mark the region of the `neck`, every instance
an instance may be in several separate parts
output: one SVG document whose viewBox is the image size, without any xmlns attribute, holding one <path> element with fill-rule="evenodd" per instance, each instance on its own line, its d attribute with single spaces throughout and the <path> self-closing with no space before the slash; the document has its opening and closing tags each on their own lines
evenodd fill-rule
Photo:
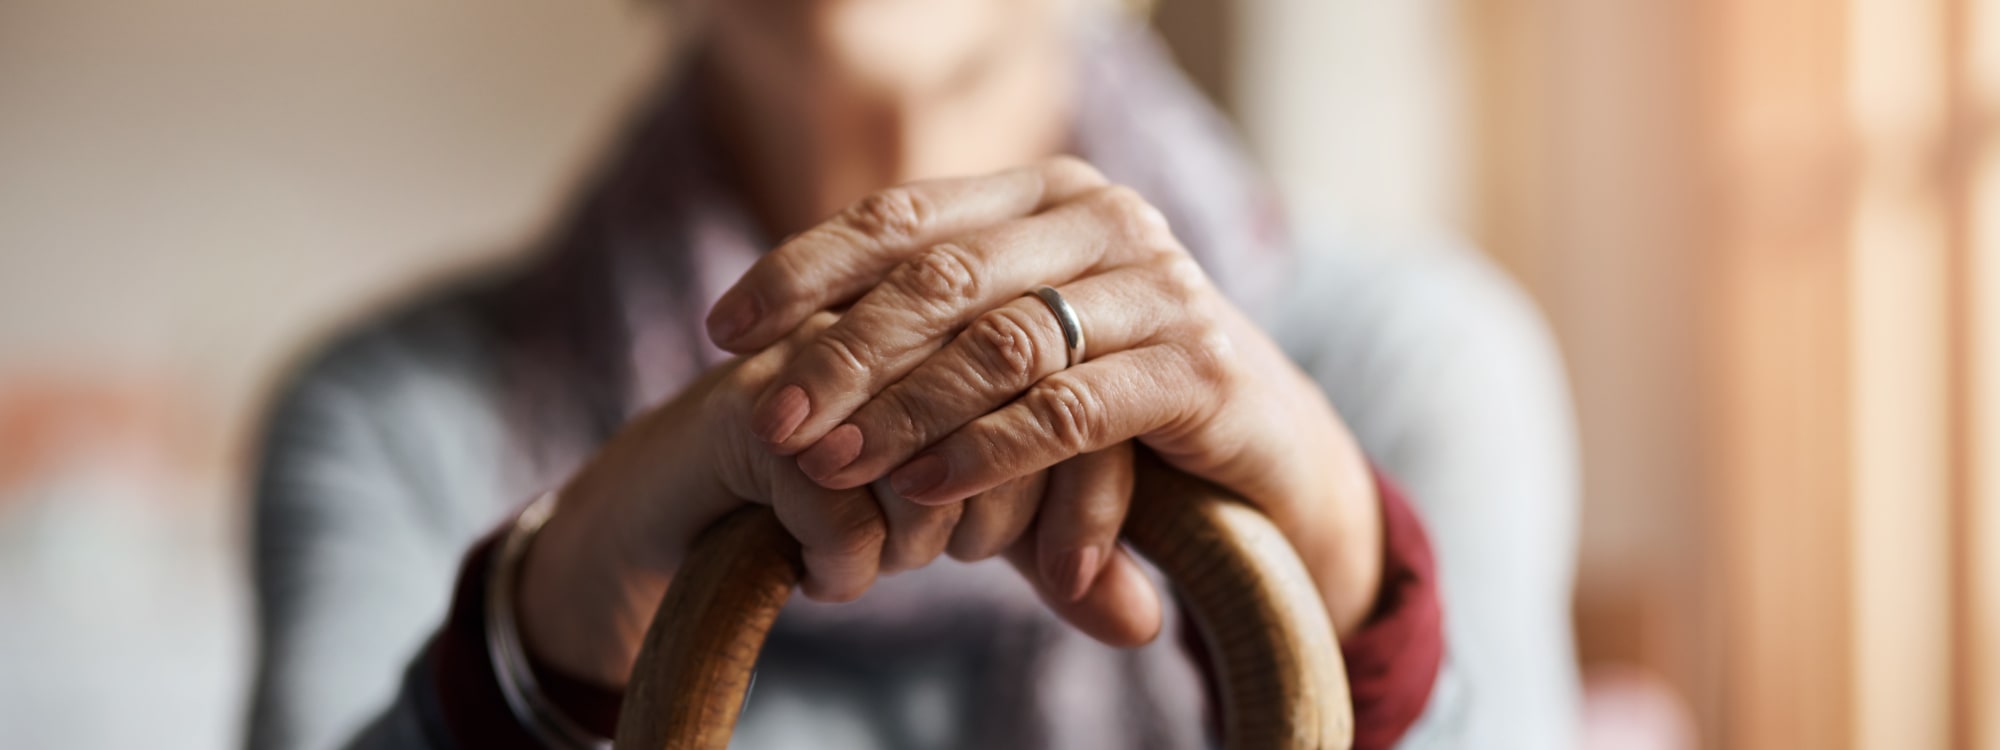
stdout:
<svg viewBox="0 0 2000 750">
<path fill-rule="evenodd" d="M 708 100 L 709 123 L 742 180 L 751 211 L 771 237 L 782 237 L 811 226 L 876 189 L 919 179 L 987 172 L 1026 163 L 1060 152 L 1066 142 L 1072 60 L 1059 24 L 1021 23 L 982 33 L 968 53 L 917 55 L 929 59 L 894 61 L 871 58 L 869 40 L 812 38 L 810 34 L 744 34 L 733 40 L 723 28 L 695 62 Z"/>
</svg>

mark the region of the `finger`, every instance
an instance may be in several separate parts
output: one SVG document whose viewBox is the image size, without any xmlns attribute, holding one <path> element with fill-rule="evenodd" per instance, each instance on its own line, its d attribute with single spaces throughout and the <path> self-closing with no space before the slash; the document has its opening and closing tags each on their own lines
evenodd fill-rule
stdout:
<svg viewBox="0 0 2000 750">
<path fill-rule="evenodd" d="M 1037 382 L 1065 368 L 1069 353 L 1056 314 L 1038 298 L 1020 297 L 977 318 L 948 345 L 861 406 L 848 419 L 799 455 L 799 467 L 823 486 L 845 489 L 874 481 L 922 449 L 965 424 L 1012 401 Z M 1202 316 L 1197 281 L 1176 280 L 1181 276 L 1200 274 L 1191 261 L 1183 256 L 1082 278 L 1058 289 L 1076 313 L 1087 336 L 1086 354 L 1101 357 L 1155 341 L 1165 334 L 1187 330 Z"/>
<path fill-rule="evenodd" d="M 1038 565 L 1050 594 L 1072 601 L 1080 600 L 1092 586 L 1116 547 L 1118 534 L 1131 503 L 1134 478 L 1131 443 L 1123 442 L 1101 451 L 1082 455 L 1051 467 L 1049 486 L 1036 517 Z"/>
<path fill-rule="evenodd" d="M 751 450 L 742 458 L 755 468 L 751 478 L 761 485 L 754 496 L 769 499 L 782 524 L 800 541 L 806 575 L 800 586 L 808 597 L 823 601 L 849 601 L 862 595 L 878 576 L 887 529 L 886 519 L 872 494 L 864 490 L 829 491 L 817 486 L 797 471 L 794 463 L 760 450 Z M 799 346 L 832 322 L 836 315 L 822 311 L 801 324 L 793 334 L 764 351 L 746 358 L 739 367 L 746 378 L 769 378 L 764 373 L 777 370 L 790 350 Z M 738 414 L 748 415 L 747 402 Z"/>
<path fill-rule="evenodd" d="M 867 590 L 881 571 L 883 549 L 889 533 L 884 513 L 871 493 L 865 490 L 828 491 L 814 484 L 780 461 L 771 479 L 773 487 L 773 507 L 781 523 L 799 541 L 806 574 L 800 588 L 810 598 L 821 601 L 852 601 Z"/>
<path fill-rule="evenodd" d="M 810 316 L 785 337 L 760 351 L 741 357 L 734 374 L 747 383 L 767 385 L 783 366 L 822 332 L 838 320 L 838 314 L 828 311 L 820 311 Z M 728 413 L 746 422 L 755 403 L 754 398 L 768 388 L 757 387 L 750 390 L 747 396 Z M 730 396 L 744 396 L 733 388 Z"/>
<path fill-rule="evenodd" d="M 730 351 L 745 352 L 766 346 L 815 310 L 827 309 L 860 296 L 911 251 L 977 227 L 1026 216 L 1106 181 L 1095 169 L 1074 158 L 1061 158 L 989 175 L 917 182 L 877 192 L 765 254 L 720 298 L 705 322 L 712 341 Z"/>
<path fill-rule="evenodd" d="M 1033 521 L 1044 494 L 1048 478 L 1048 472 L 1036 472 L 1005 482 L 988 491 L 969 498 L 962 504 L 964 511 L 952 534 L 947 550 L 953 558 L 963 561 L 979 561 L 1000 554 L 1022 537 Z"/>
<path fill-rule="evenodd" d="M 746 427 L 754 400 L 792 352 L 838 317 L 832 312 L 821 312 L 809 318 L 785 339 L 760 352 L 738 358 L 732 366 L 716 368 L 703 377 L 725 377 L 728 383 L 706 389 L 705 408 L 700 411 L 705 419 L 701 432 L 710 437 L 705 443 L 715 450 L 715 470 L 725 489 L 735 496 L 770 505 L 776 497 L 774 477 L 795 473 L 795 462 L 777 460 L 748 433 Z"/>
<path fill-rule="evenodd" d="M 1218 405 L 1210 394 L 1220 392 L 1227 352 L 1206 350 L 1190 355 L 1176 350 L 1220 345 L 1178 341 L 1116 352 L 1044 378 L 1015 401 L 960 428 L 890 474 L 891 485 L 901 496 L 922 504 L 952 502 L 988 488 L 1011 477 L 1048 467 L 1071 457 L 1103 449 L 1124 440 L 1193 429 L 1207 421 Z"/>
<path fill-rule="evenodd" d="M 885 481 L 870 486 L 871 493 L 882 510 L 888 533 L 882 553 L 881 573 L 890 573 L 912 570 L 925 566 L 942 554 L 948 545 L 965 507 L 964 503 L 926 506 L 913 503 L 896 495 Z"/>
<path fill-rule="evenodd" d="M 865 490 L 830 491 L 816 485 L 797 470 L 795 463 L 762 450 L 749 435 L 732 432 L 743 428 L 751 407 L 751 398 L 781 365 L 789 353 L 832 322 L 836 315 L 824 311 L 807 319 L 793 334 L 765 350 L 742 358 L 727 374 L 741 383 L 711 391 L 706 412 L 714 421 L 706 425 L 713 434 L 718 473 L 726 489 L 735 496 L 770 504 L 789 533 L 800 541 L 807 571 L 801 587 L 810 598 L 842 602 L 860 596 L 878 575 L 886 524 L 874 498 Z"/>
<path fill-rule="evenodd" d="M 883 388 L 911 371 L 977 316 L 1043 283 L 1060 284 L 1107 268 L 1153 259 L 1181 257 L 1161 215 L 1128 187 L 1104 188 L 1035 216 L 999 225 L 918 251 L 860 299 L 836 323 L 791 361 L 773 384 L 774 392 L 760 403 L 752 422 L 756 433 L 784 453 L 796 452 L 817 440 Z"/>
<path fill-rule="evenodd" d="M 1036 562 L 1035 540 L 1023 539 L 1008 550 L 1007 559 L 1035 588 L 1051 611 L 1089 636 L 1114 647 L 1137 647 L 1151 642 L 1160 632 L 1162 619 L 1160 595 L 1153 583 L 1129 552 L 1121 546 L 1117 547 L 1094 584 L 1081 599 L 1070 600 L 1056 594 L 1043 579 Z"/>
</svg>

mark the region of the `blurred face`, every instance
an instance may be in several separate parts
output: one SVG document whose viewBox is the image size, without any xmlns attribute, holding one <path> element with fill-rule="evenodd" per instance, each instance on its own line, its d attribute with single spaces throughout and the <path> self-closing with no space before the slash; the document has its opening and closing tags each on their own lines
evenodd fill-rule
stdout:
<svg viewBox="0 0 2000 750">
<path fill-rule="evenodd" d="M 810 63 L 810 70 L 860 86 L 922 91 L 943 87 L 1004 45 L 1052 30 L 1058 0 L 718 0 L 704 4 L 710 41 L 716 52 L 746 66 L 777 64 L 795 70 L 798 63 Z"/>
</svg>

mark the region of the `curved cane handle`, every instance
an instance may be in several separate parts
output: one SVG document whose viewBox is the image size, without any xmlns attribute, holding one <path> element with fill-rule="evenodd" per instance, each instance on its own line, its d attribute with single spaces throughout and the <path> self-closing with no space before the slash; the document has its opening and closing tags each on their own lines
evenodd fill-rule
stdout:
<svg viewBox="0 0 2000 750">
<path fill-rule="evenodd" d="M 1343 664 L 1323 603 L 1297 555 L 1270 520 L 1218 487 L 1170 469 L 1149 456 L 1142 456 L 1133 505 L 1123 535 L 1176 585 L 1212 652 L 1223 698 L 1225 747 L 1235 750 L 1276 750 L 1280 748 L 1349 748 L 1353 718 Z M 650 628 L 625 695 L 616 744 L 618 750 L 723 750 L 728 744 L 757 657 L 771 625 L 802 574 L 798 545 L 767 507 L 753 505 L 726 517 L 703 535 L 676 576 Z"/>
</svg>

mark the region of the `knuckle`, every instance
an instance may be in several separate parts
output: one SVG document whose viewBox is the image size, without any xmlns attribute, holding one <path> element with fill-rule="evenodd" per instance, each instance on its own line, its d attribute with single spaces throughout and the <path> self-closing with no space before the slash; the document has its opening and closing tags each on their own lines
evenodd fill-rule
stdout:
<svg viewBox="0 0 2000 750">
<path fill-rule="evenodd" d="M 867 372 L 869 362 L 875 361 L 876 354 L 870 344 L 844 331 L 842 327 L 834 327 L 826 330 L 814 340 L 813 347 L 820 360 L 848 373 L 857 374 Z"/>
<path fill-rule="evenodd" d="M 1149 205 L 1136 189 L 1124 184 L 1114 184 L 1103 187 L 1095 193 L 1096 199 L 1104 205 L 1121 213 L 1136 213 L 1140 207 Z"/>
<path fill-rule="evenodd" d="M 1205 272 L 1193 258 L 1182 254 L 1177 254 L 1162 260 L 1158 269 L 1162 284 L 1162 291 L 1176 304 L 1195 313 L 1205 313 L 1201 308 L 1207 297 L 1206 293 L 1210 284 Z"/>
<path fill-rule="evenodd" d="M 963 245 L 956 243 L 941 243 L 932 247 L 903 267 L 899 284 L 909 292 L 912 298 L 931 304 L 950 306 L 959 301 L 977 298 L 980 294 L 981 278 L 972 261 L 972 252 Z"/>
<path fill-rule="evenodd" d="M 803 279 L 810 273 L 805 260 L 793 252 L 774 251 L 765 263 L 760 263 L 754 283 L 756 299 L 763 304 L 781 306 L 795 300 L 811 298 L 810 291 Z"/>
<path fill-rule="evenodd" d="M 1085 452 L 1091 447 L 1094 437 L 1103 431 L 1103 403 L 1090 389 L 1070 378 L 1059 374 L 1045 379 L 1029 392 L 1025 398 L 1028 407 L 1060 447 L 1073 454 Z"/>
<path fill-rule="evenodd" d="M 977 562 L 995 557 L 1003 553 L 1012 540 L 1001 538 L 996 533 L 986 532 L 971 534 L 963 534 L 955 537 L 947 548 L 946 553 L 954 559 L 964 562 Z"/>
<path fill-rule="evenodd" d="M 975 320 L 966 332 L 977 366 L 996 385 L 1013 389 L 1024 387 L 1033 381 L 1041 369 L 1040 355 L 1043 350 L 1034 333 L 1034 326 L 1023 319 L 1022 313 L 1015 308 L 1007 307 L 992 311 Z"/>
<path fill-rule="evenodd" d="M 997 518 L 998 509 L 990 506 L 984 507 L 984 521 L 975 520 L 971 510 L 976 504 L 1008 502 L 1009 498 L 1003 497 L 1004 491 L 996 490 L 969 499 L 963 504 L 968 510 L 967 521 L 956 528 L 944 551 L 952 558 L 964 562 L 976 562 L 1000 555 L 1014 541 L 1005 536 L 1005 527 Z"/>
<path fill-rule="evenodd" d="M 1044 173 L 1046 181 L 1050 183 L 1073 185 L 1103 185 L 1107 180 L 1098 169 L 1083 159 L 1069 155 L 1061 155 L 1048 159 L 1044 164 Z"/>
<path fill-rule="evenodd" d="M 833 326 L 840 318 L 840 314 L 825 310 L 820 310 L 811 314 L 798 326 L 793 335 L 797 337 L 816 337 Z"/>
<path fill-rule="evenodd" d="M 834 519 L 833 540 L 826 548 L 829 553 L 845 557 L 859 556 L 874 553 L 888 540 L 889 535 L 886 521 L 880 513 L 875 511 L 872 502 L 847 503 L 854 508 Z"/>
<path fill-rule="evenodd" d="M 925 427 L 927 411 L 925 399 L 911 397 L 909 389 L 902 387 L 891 387 L 878 394 L 874 402 L 854 418 L 857 422 L 864 419 L 872 424 L 863 425 L 864 434 L 869 434 L 871 443 L 887 438 L 885 444 L 894 445 L 899 438 L 906 441 L 904 445 L 923 445 L 930 441 Z"/>
<path fill-rule="evenodd" d="M 898 187 L 880 190 L 865 197 L 850 208 L 844 218 L 851 229 L 870 236 L 891 241 L 904 241 L 914 238 L 929 224 L 933 213 L 927 200 L 908 188 Z"/>
<path fill-rule="evenodd" d="M 1155 247 L 1170 245 L 1173 239 L 1165 216 L 1136 190 L 1126 185 L 1111 185 L 1096 192 L 1094 202 L 1099 211 L 1116 226 L 1120 236 L 1142 246 Z"/>
<path fill-rule="evenodd" d="M 1181 351 L 1188 364 L 1190 372 L 1203 383 L 1214 385 L 1229 382 L 1236 377 L 1234 343 L 1226 333 L 1214 326 L 1203 326 L 1182 342 Z"/>
<path fill-rule="evenodd" d="M 932 508 L 927 508 L 908 519 L 907 528 L 896 529 L 885 543 L 884 554 L 884 567 L 894 570 L 911 570 L 924 567 L 944 553 L 948 545 L 951 531 L 959 520 L 962 504 Z"/>
</svg>

